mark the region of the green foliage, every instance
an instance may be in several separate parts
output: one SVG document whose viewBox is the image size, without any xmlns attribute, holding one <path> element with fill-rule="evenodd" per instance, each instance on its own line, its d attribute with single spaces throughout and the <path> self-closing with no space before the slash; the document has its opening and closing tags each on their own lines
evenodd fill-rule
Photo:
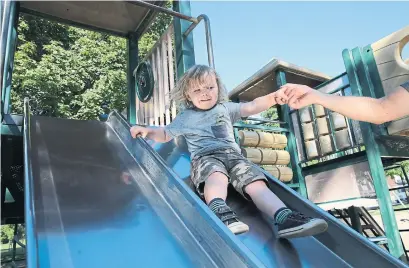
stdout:
<svg viewBox="0 0 409 268">
<path fill-rule="evenodd" d="M 392 176 L 396 175 L 402 177 L 400 178 L 404 178 L 402 171 L 402 169 L 398 168 L 396 169 L 387 170 L 385 173 L 387 176 Z M 408 161 L 404 161 L 400 163 L 403 167 L 405 171 L 406 174 L 409 175 L 409 159 Z"/>
<path fill-rule="evenodd" d="M 29 97 L 33 114 L 65 118 L 88 120 L 98 120 L 100 115 L 115 109 L 122 112 L 127 106 L 127 66 L 126 39 L 64 25 L 29 15 L 24 14 L 20 16 L 18 29 L 19 35 L 13 75 L 13 88 L 11 92 L 12 112 L 21 114 L 23 110 L 23 98 Z M 168 15 L 161 15 L 156 18 L 150 28 L 140 40 L 139 45 L 139 58 L 144 57 L 170 23 L 171 19 Z M 170 7 L 172 2 L 168 2 L 166 7 Z"/>
<path fill-rule="evenodd" d="M 142 61 L 150 50 L 156 43 L 172 21 L 172 16 L 162 13 L 160 13 L 155 19 L 152 23 L 147 32 L 143 35 L 139 41 L 139 59 Z M 163 6 L 169 9 L 172 7 L 172 3 L 173 2 L 169 1 Z"/>
<path fill-rule="evenodd" d="M 18 40 L 20 44 L 31 43 L 35 45 L 35 52 L 30 55 L 34 60 L 39 61 L 44 53 L 44 46 L 49 44 L 53 41 L 57 41 L 62 43 L 64 48 L 68 49 L 70 45 L 73 41 L 73 36 L 69 34 L 71 27 L 57 23 L 53 23 L 41 18 L 28 15 L 24 15 L 20 17 L 18 29 Z"/>
<path fill-rule="evenodd" d="M 265 111 L 261 114 L 263 118 L 274 120 L 277 120 L 278 118 L 277 107 L 271 107 Z"/>
<path fill-rule="evenodd" d="M 261 113 L 261 117 L 266 119 L 275 120 L 279 120 L 278 116 L 277 107 L 271 107 L 265 111 Z M 281 126 L 277 123 L 266 123 L 263 125 L 268 126 L 275 127 L 279 127 Z"/>
<path fill-rule="evenodd" d="M 13 238 L 14 232 L 13 227 L 9 225 L 2 225 L 1 228 L 1 243 L 4 244 L 9 243 L 9 241 Z"/>
<path fill-rule="evenodd" d="M 20 34 L 18 47 L 15 57 L 15 70 L 13 76 L 12 105 L 14 113 L 22 113 L 22 100 L 27 96 L 31 101 L 33 114 L 65 118 L 86 119 L 98 119 L 99 115 L 103 113 L 102 105 L 107 104 L 109 110 L 114 109 L 123 110 L 126 105 L 126 40 L 116 37 L 67 26 L 26 15 L 21 15 L 19 29 Z M 37 39 L 35 33 L 42 30 Z"/>
<path fill-rule="evenodd" d="M 1 225 L 1 244 L 6 244 L 13 240 L 14 234 L 14 225 Z M 20 240 L 25 238 L 25 227 L 22 225 L 18 225 L 17 230 L 18 235 Z"/>
</svg>

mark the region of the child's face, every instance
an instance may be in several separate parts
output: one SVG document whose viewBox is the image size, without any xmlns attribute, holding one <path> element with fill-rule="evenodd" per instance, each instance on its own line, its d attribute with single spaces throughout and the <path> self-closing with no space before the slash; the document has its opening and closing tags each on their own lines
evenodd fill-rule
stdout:
<svg viewBox="0 0 409 268">
<path fill-rule="evenodd" d="M 209 74 L 205 79 L 204 83 L 201 84 L 197 83 L 192 83 L 192 84 L 188 92 L 188 100 L 192 102 L 195 107 L 203 110 L 207 110 L 213 107 L 218 101 L 218 96 L 219 90 L 215 75 Z"/>
</svg>

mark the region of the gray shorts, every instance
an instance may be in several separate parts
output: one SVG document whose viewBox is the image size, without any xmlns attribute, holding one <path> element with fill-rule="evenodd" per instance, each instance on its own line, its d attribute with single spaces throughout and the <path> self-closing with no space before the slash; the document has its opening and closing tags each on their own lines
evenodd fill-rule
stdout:
<svg viewBox="0 0 409 268">
<path fill-rule="evenodd" d="M 252 199 L 245 193 L 244 188 L 251 183 L 255 181 L 264 180 L 268 186 L 268 181 L 263 172 L 257 169 L 252 162 L 251 162 L 235 150 L 231 149 L 223 149 L 193 159 L 191 164 L 192 166 L 191 179 L 201 197 L 204 198 L 204 184 L 207 178 L 214 172 L 220 172 L 226 175 L 229 180 L 229 183 L 245 198 L 249 200 Z"/>
</svg>

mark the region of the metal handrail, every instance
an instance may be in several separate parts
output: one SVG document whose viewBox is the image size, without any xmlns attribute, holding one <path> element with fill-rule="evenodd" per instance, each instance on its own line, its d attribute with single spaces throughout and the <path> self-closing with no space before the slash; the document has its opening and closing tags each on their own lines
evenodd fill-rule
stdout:
<svg viewBox="0 0 409 268">
<path fill-rule="evenodd" d="M 26 97 L 24 100 L 24 127 L 23 134 L 24 156 L 24 169 L 25 189 L 24 193 L 25 213 L 26 247 L 30 249 L 26 256 L 27 262 L 27 267 L 37 267 L 37 247 L 35 231 L 35 218 L 34 199 L 32 189 L 34 189 L 33 182 L 32 166 L 30 157 L 31 149 L 30 127 L 31 123 L 31 115 L 29 103 L 29 98 Z"/>
<path fill-rule="evenodd" d="M 208 57 L 209 66 L 215 69 L 214 58 L 212 40 L 211 36 L 210 21 L 207 15 L 203 14 L 200 15 L 196 18 L 188 16 L 178 12 L 143 1 L 136 0 L 134 1 L 127 1 L 127 2 L 144 7 L 146 7 L 172 16 L 192 22 L 188 29 L 182 34 L 185 39 L 192 31 L 200 22 L 200 21 L 204 20 L 205 25 L 206 41 Z"/>
<path fill-rule="evenodd" d="M 204 20 L 205 26 L 206 41 L 208 57 L 209 66 L 213 68 L 215 68 L 214 62 L 214 58 L 212 41 L 211 34 L 210 21 L 207 15 L 203 14 L 201 14 L 201 15 L 197 17 L 198 22 L 197 23 L 193 22 L 185 32 L 183 35 L 185 36 L 183 37 L 187 37 L 200 22 L 200 21 Z"/>
<path fill-rule="evenodd" d="M 1 29 L 0 38 L 1 36 L 0 52 L 0 83 L 1 92 L 3 89 L 3 75 L 5 64 L 5 59 L 7 40 L 7 32 L 9 27 L 8 26 L 11 8 L 10 7 L 11 1 L 2 1 L 3 9 L 2 8 L 1 21 L 0 31 Z"/>
<path fill-rule="evenodd" d="M 264 118 L 263 118 L 247 117 L 246 120 L 254 121 L 258 121 L 264 123 L 272 123 L 285 124 L 287 123 L 282 121 L 276 120 L 271 120 Z"/>
<path fill-rule="evenodd" d="M 198 19 L 183 14 L 166 8 L 152 4 L 149 3 L 144 1 L 136 0 L 132 0 L 134 1 L 126 1 L 129 3 L 144 7 L 158 11 L 175 17 L 189 21 L 193 23 L 198 23 Z"/>
</svg>

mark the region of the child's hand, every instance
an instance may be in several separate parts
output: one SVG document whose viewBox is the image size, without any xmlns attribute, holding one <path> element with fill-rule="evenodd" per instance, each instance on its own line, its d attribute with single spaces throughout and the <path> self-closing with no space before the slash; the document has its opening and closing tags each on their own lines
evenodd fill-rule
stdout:
<svg viewBox="0 0 409 268">
<path fill-rule="evenodd" d="M 131 180 L 131 176 L 130 174 L 126 172 L 122 172 L 121 176 L 121 180 L 126 184 L 128 185 L 132 183 Z"/>
<path fill-rule="evenodd" d="M 134 139 L 135 138 L 139 135 L 143 137 L 143 138 L 147 138 L 146 137 L 149 133 L 149 129 L 144 127 L 138 126 L 134 126 L 130 128 L 131 135 Z"/>
<path fill-rule="evenodd" d="M 320 92 L 309 87 L 304 85 L 292 84 L 286 84 L 282 87 L 281 87 L 279 91 L 283 91 L 288 97 L 289 99 L 288 104 L 291 108 L 295 109 L 299 109 L 308 106 L 317 102 L 319 98 L 321 93 Z"/>
<path fill-rule="evenodd" d="M 276 103 L 280 105 L 283 105 L 288 103 L 289 97 L 285 94 L 285 90 L 282 90 L 281 89 L 277 90 L 277 91 L 273 93 L 274 98 Z"/>
</svg>

